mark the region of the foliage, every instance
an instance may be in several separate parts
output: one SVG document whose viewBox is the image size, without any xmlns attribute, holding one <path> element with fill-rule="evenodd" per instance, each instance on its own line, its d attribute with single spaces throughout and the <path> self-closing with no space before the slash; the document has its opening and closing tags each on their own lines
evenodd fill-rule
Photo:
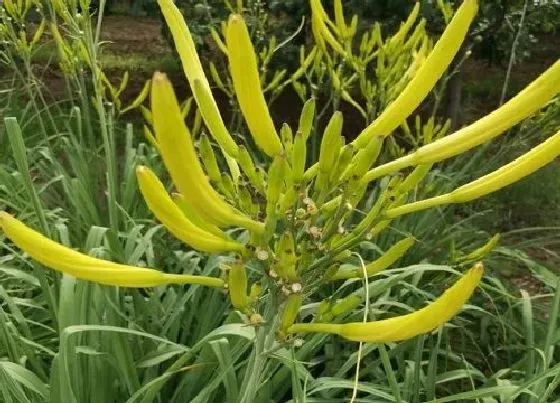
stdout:
<svg viewBox="0 0 560 403">
<path fill-rule="evenodd" d="M 471 179 L 471 171 L 463 159 L 446 165 L 431 165 L 464 150 L 464 137 L 475 138 L 478 145 L 523 119 L 559 90 L 552 86 L 532 85 L 530 101 L 521 97 L 505 105 L 494 117 L 483 119 L 460 132 L 438 139 L 442 127 L 429 119 L 402 128 L 416 153 L 386 152 L 374 168 L 368 154 L 377 147 L 356 147 L 345 167 L 341 158 L 341 115 L 336 113 L 324 132 L 315 125 L 311 101 L 306 104 L 298 130 L 281 129 L 276 140 L 263 123 L 269 113 L 258 86 L 266 87 L 264 75 L 249 70 L 252 50 L 246 36 L 233 41 L 237 32 L 225 32 L 225 43 L 232 66 L 231 76 L 222 76 L 246 123 L 250 137 L 229 141 L 204 84 L 204 74 L 194 66 L 195 52 L 181 54 L 195 97 L 180 103 L 174 100 L 169 82 L 157 74 L 131 106 L 120 103 L 119 88 L 108 80 L 96 60 L 99 44 L 90 15 L 78 16 L 74 9 L 55 2 L 59 25 L 52 29 L 68 86 L 68 105 L 41 102 L 42 86 L 25 86 L 34 75 L 17 76 L 16 84 L 29 91 L 23 111 L 10 99 L 10 113 L 18 112 L 22 128 L 14 118 L 6 118 L 0 169 L 0 205 L 48 237 L 85 252 L 87 256 L 68 251 L 17 225 L 9 215 L 2 213 L 3 231 L 32 256 L 57 269 L 66 256 L 77 260 L 64 271 L 114 285 L 119 273 L 127 274 L 119 285 L 130 285 L 135 273 L 153 281 L 229 283 L 227 288 L 176 285 L 139 288 L 109 287 L 43 269 L 4 237 L 0 262 L 0 363 L 4 401 L 224 401 L 286 401 L 346 400 L 352 394 L 384 401 L 428 401 L 445 396 L 449 401 L 479 398 L 534 401 L 533 395 L 554 401 L 560 372 L 554 352 L 560 295 L 555 281 L 548 281 L 547 295 L 516 297 L 492 272 L 500 266 L 495 254 L 514 253 L 503 247 L 488 255 L 496 243 L 464 223 L 452 224 L 455 211 L 442 205 L 424 212 L 404 214 L 437 204 L 460 201 L 466 190 L 478 189 L 478 197 L 516 179 L 502 173 L 529 174 L 559 148 L 539 145 L 529 155 L 482 179 L 453 192 L 457 185 Z M 323 325 L 325 331 L 346 322 L 376 327 L 390 322 L 376 319 L 413 311 L 442 293 L 451 279 L 484 257 L 488 271 L 481 288 L 459 316 L 433 333 L 399 343 L 393 341 L 424 327 L 411 325 L 359 347 L 328 334 L 303 335 L 306 326 Z M 224 231 L 203 214 L 216 200 L 188 198 L 196 189 L 185 185 L 185 160 L 173 160 L 181 149 L 173 143 L 173 133 L 194 137 L 197 152 L 189 162 L 190 173 L 199 169 L 198 184 L 210 180 L 211 188 L 250 219 L 235 214 L 234 220 L 253 229 Z M 426 86 L 420 93 L 411 80 L 390 107 L 377 116 L 358 145 L 377 132 L 391 134 L 428 94 L 442 67 L 428 57 L 414 76 Z M 210 232 L 227 241 L 226 249 L 248 244 L 243 253 L 250 290 L 236 254 L 196 252 L 163 232 L 139 196 L 138 185 L 155 217 L 175 236 L 198 249 L 225 245 L 206 235 Z M 152 108 L 142 107 L 149 144 L 119 123 L 127 107 L 139 108 L 151 90 Z M 311 131 L 324 133 L 317 169 L 295 154 L 308 151 L 305 140 Z M 6 63 L 16 75 L 21 57 L 9 44 Z M 348 240 L 353 253 L 335 253 L 339 240 Z M 259 83 L 250 91 L 239 78 L 249 75 Z M 193 244 L 198 226 L 204 226 L 204 244 Z M 374 277 L 361 276 L 362 259 L 368 261 Z M 291 244 L 286 228 L 294 229 L 299 255 Z M 155 186 L 147 167 L 163 180 L 164 187 Z M 276 143 L 285 151 L 270 158 L 266 155 Z M 198 116 L 188 128 L 182 125 L 185 114 Z M 175 187 L 183 194 L 170 202 L 167 192 Z M 237 142 L 247 140 L 246 149 L 266 152 L 243 153 Z M 556 64 L 539 83 L 559 74 Z M 113 270 L 103 281 L 98 275 L 108 268 Z M 362 176 L 373 183 L 360 190 Z M 407 167 L 408 154 L 420 158 Z M 28 246 L 18 234 L 36 240 Z M 331 277 L 354 277 L 348 281 L 332 281 Z M 445 46 L 447 64 L 454 50 Z M 262 66 L 266 60 L 259 54 L 254 61 Z M 374 338 L 381 333 L 371 332 L 360 337 Z M 179 44 L 189 36 L 175 34 Z M 162 267 L 164 271 L 148 271 L 145 267 Z M 402 156 L 394 167 L 391 155 Z M 355 232 L 361 225 L 369 235 Z M 385 175 L 400 169 L 404 175 Z M 243 42 L 248 48 L 232 48 Z"/>
<path fill-rule="evenodd" d="M 555 163 L 538 173 L 508 188 L 502 190 L 481 203 L 480 210 L 489 210 L 484 221 L 478 224 L 490 230 L 500 228 L 510 231 L 514 229 L 548 227 L 553 223 L 558 222 L 558 212 L 556 208 L 560 199 L 558 176 L 558 168 Z M 537 115 L 523 124 L 513 133 L 496 145 L 489 148 L 485 154 L 492 154 L 492 165 L 522 153 L 524 148 L 537 143 L 555 130 L 560 123 L 560 101 L 556 99 Z"/>
</svg>

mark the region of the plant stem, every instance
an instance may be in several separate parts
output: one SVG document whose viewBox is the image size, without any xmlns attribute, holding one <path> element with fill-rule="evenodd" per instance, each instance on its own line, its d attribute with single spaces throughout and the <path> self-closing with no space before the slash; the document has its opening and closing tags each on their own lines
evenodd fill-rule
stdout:
<svg viewBox="0 0 560 403">
<path fill-rule="evenodd" d="M 516 51 L 519 41 L 524 23 L 527 11 L 528 5 L 528 0 L 525 0 L 523 9 L 519 23 L 518 29 L 516 35 L 512 44 L 508 66 L 505 78 L 499 103 L 500 107 L 504 102 L 506 97 L 510 79 L 511 73 L 512 68 L 516 57 Z"/>
<path fill-rule="evenodd" d="M 117 239 L 119 227 L 118 188 L 117 184 L 118 180 L 114 134 L 114 127 L 111 123 L 111 116 L 107 117 L 107 112 L 103 104 L 101 84 L 101 79 L 98 74 L 98 68 L 97 51 L 103 12 L 106 2 L 102 0 L 99 5 L 99 11 L 95 36 L 93 36 L 92 20 L 88 17 L 84 22 L 85 28 L 85 40 L 91 63 L 92 82 L 95 94 L 95 104 L 99 119 L 105 154 L 105 160 L 107 168 L 106 182 L 107 184 L 107 194 L 109 218 L 109 224 L 112 232 L 109 238 L 111 243 L 115 248 L 114 250 L 119 250 Z"/>
</svg>

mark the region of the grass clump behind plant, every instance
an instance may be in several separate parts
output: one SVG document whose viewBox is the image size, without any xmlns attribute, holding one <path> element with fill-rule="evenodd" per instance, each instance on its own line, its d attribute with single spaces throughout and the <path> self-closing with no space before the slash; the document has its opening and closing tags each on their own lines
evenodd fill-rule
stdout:
<svg viewBox="0 0 560 403">
<path fill-rule="evenodd" d="M 450 136 L 435 137 L 433 121 L 421 130 L 425 144 L 393 161 L 382 143 L 422 101 L 454 55 L 476 11 L 476 1 L 464 2 L 440 42 L 456 46 L 437 46 L 397 98 L 350 146 L 341 137 L 344 115 L 335 111 L 321 138 L 316 165 L 307 163 L 308 141 L 315 126 L 315 101 L 306 102 L 298 127 L 278 126 L 270 117 L 261 86 L 258 65 L 242 16 L 231 16 L 225 34 L 233 93 L 252 138 L 240 146 L 222 120 L 187 29 L 171 1 L 160 2 L 175 39 L 206 133 L 197 140 L 184 122 L 184 107 L 176 99 L 170 82 L 159 72 L 150 84 L 151 108 L 143 108 L 149 145 L 135 141 L 130 126 L 117 141 L 118 87 L 104 79 L 95 54 L 97 44 L 90 20 L 80 20 L 60 1 L 55 9 L 69 26 L 83 23 L 89 34 L 73 37 L 72 48 L 86 47 L 77 65 L 92 68 L 92 83 L 83 87 L 75 63 L 68 58 L 68 77 L 77 88 L 92 91 L 93 105 L 81 98 L 91 117 L 74 108 L 67 127 L 37 146 L 28 145 L 15 118 L 5 121 L 14 165 L 2 166 L 5 186 L 2 203 L 12 214 L 0 213 L 3 234 L 2 289 L 2 375 L 9 386 L 1 391 L 6 400 L 41 401 L 224 401 L 321 401 L 366 395 L 385 401 L 429 401 L 441 396 L 449 401 L 501 396 L 531 400 L 534 394 L 553 398 L 559 377 L 553 349 L 560 294 L 556 287 L 548 325 L 534 315 L 533 301 L 526 293 L 518 300 L 490 273 L 483 282 L 481 261 L 496 245 L 466 236 L 453 265 L 430 264 L 427 251 L 415 255 L 414 242 L 418 233 L 435 247 L 441 244 L 430 236 L 435 214 L 446 217 L 446 205 L 479 198 L 534 172 L 557 154 L 560 134 L 555 134 L 512 163 L 462 186 L 437 181 L 445 173 L 433 165 L 489 140 L 537 110 L 557 93 L 558 63 L 504 108 Z M 341 51 L 333 35 L 334 25 L 314 2 L 317 39 L 325 41 L 323 51 Z M 482 291 L 449 324 L 480 283 Z M 410 264 L 389 268 L 410 251 Z M 359 347 L 331 334 L 367 344 Z M 518 352 L 503 354 L 503 350 L 522 345 Z M 543 362 L 535 360 L 535 350 L 543 351 Z M 421 211 L 429 207 L 440 209 L 426 216 Z M 344 50 L 349 63 L 360 63 Z M 189 247 L 169 237 L 163 227 Z M 57 270 L 47 272 L 38 262 Z M 56 44 L 65 52 L 65 39 Z M 449 279 L 461 275 L 454 286 Z"/>
</svg>

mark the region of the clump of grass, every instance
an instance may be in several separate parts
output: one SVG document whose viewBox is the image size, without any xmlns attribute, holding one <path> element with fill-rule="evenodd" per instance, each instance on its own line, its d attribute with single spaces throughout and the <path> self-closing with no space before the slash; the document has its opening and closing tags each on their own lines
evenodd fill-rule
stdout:
<svg viewBox="0 0 560 403">
<path fill-rule="evenodd" d="M 456 401 L 489 398 L 533 401 L 536 395 L 553 401 L 560 376 L 554 349 L 560 298 L 559 284 L 549 283 L 548 295 L 512 295 L 498 277 L 489 272 L 479 292 L 458 317 L 431 333 L 402 342 L 373 340 L 356 353 L 356 346 L 324 333 L 288 337 L 290 327 L 278 327 L 296 320 L 306 327 L 313 316 L 317 324 L 362 323 L 365 314 L 373 320 L 389 312 L 408 312 L 423 306 L 449 287 L 449 278 L 473 263 L 466 256 L 482 257 L 489 251 L 477 249 L 485 242 L 464 221 L 451 225 L 454 210 L 442 208 L 392 221 L 382 236 L 351 245 L 370 261 L 386 254 L 395 241 L 413 232 L 424 245 L 391 268 L 362 282 L 359 275 L 347 282 L 314 284 L 323 272 L 294 280 L 282 273 L 282 284 L 262 267 L 262 258 L 248 260 L 246 267 L 250 281 L 258 279 L 268 295 L 256 286 L 249 296 L 246 284 L 226 289 L 178 285 L 132 288 L 109 287 L 47 270 L 17 250 L 7 238 L 1 238 L 0 277 L 0 377 L 4 401 L 58 401 L 67 402 L 130 401 L 232 401 L 339 401 L 351 395 L 383 401 Z M 232 272 L 230 255 L 197 252 L 172 239 L 152 217 L 138 193 L 134 166 L 149 166 L 170 187 L 166 172 L 174 147 L 166 149 L 160 128 L 169 97 L 159 97 L 166 84 L 160 75 L 154 86 L 158 109 L 152 109 L 156 142 L 149 144 L 137 138 L 132 127 L 121 128 L 104 88 L 93 73 L 91 83 L 79 89 L 93 96 L 73 98 L 77 105 L 45 127 L 46 141 L 29 139 L 13 117 L 5 120 L 12 159 L 0 165 L 0 204 L 66 247 L 74 247 L 85 253 L 78 262 L 118 261 L 130 266 L 165 268 L 165 273 L 179 279 L 194 276 L 223 281 L 227 269 Z M 387 189 L 408 189 L 401 203 L 382 210 L 389 215 L 401 208 L 420 210 L 414 200 L 433 200 L 433 194 L 449 193 L 469 174 L 468 170 L 430 170 L 431 166 L 411 174 L 425 173 L 431 187 L 397 177 L 382 180 L 361 206 L 370 212 Z M 266 194 L 247 203 L 266 203 L 268 238 L 272 245 L 287 237 L 275 233 L 278 222 L 289 226 L 291 221 L 269 201 L 275 172 L 271 169 L 268 176 L 252 176 L 256 192 L 266 177 Z M 301 200 L 305 218 L 330 217 L 328 213 L 310 214 L 329 201 L 324 169 L 317 172 L 318 179 L 306 179 L 317 205 Z M 287 316 L 283 310 L 290 296 L 303 298 L 298 291 L 283 293 L 285 284 L 305 287 L 305 303 Z M 224 233 L 212 226 L 211 230 L 237 243 L 253 243 L 256 236 L 234 230 Z M 218 172 L 212 183 L 235 204 L 235 188 Z M 217 147 L 204 148 L 204 136 L 198 144 L 209 176 Z M 332 220 L 335 235 L 338 223 L 356 224 L 363 218 L 361 212 L 338 208 L 336 214 L 356 214 L 348 220 Z M 262 118 L 267 106 L 258 105 L 260 114 L 239 100 L 247 118 Z M 535 300 L 548 298 L 548 319 L 535 313 Z M 454 263 L 442 245 L 453 244 L 453 236 L 459 239 Z M 281 133 L 281 147 L 296 147 L 285 127 Z M 313 253 L 311 267 L 329 253 L 304 249 L 302 255 Z M 85 41 L 89 51 L 94 53 L 98 44 L 91 30 Z M 259 243 L 258 257 L 277 252 Z M 432 140 L 433 121 L 419 131 Z M 360 302 L 342 310 L 340 301 L 356 301 Z M 354 254 L 344 261 L 348 270 L 353 268 Z M 262 162 L 268 157 L 254 153 L 248 156 Z M 319 323 L 319 315 L 332 316 L 328 323 Z M 357 362 L 361 360 L 359 377 L 353 380 Z M 37 107 L 37 116 L 47 118 L 47 112 Z M 287 193 L 289 184 L 274 181 Z M 488 256 L 487 264 L 491 269 L 495 255 Z M 493 190 L 492 183 L 485 182 L 485 189 Z M 89 265 L 90 274 L 100 267 Z M 54 262 L 61 254 L 46 259 Z M 506 168 L 519 169 L 515 163 Z M 376 176 L 375 168 L 367 175 Z"/>
</svg>

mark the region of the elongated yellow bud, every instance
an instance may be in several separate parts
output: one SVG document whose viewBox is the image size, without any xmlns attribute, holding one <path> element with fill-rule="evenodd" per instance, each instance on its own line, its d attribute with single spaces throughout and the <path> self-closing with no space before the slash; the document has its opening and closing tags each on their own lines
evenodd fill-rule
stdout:
<svg viewBox="0 0 560 403">
<path fill-rule="evenodd" d="M 455 203 L 461 203 L 473 200 L 496 191 L 504 187 L 516 182 L 522 178 L 531 174 L 551 162 L 560 155 L 560 131 L 548 139 L 525 154 L 508 164 L 503 166 L 497 170 L 478 179 L 462 186 L 449 193 L 432 198 L 413 203 L 408 204 L 392 209 L 386 211 L 386 217 L 393 218 L 398 216 L 444 204 Z"/>
<path fill-rule="evenodd" d="M 265 184 L 261 177 L 258 174 L 254 163 L 251 156 L 247 150 L 244 146 L 240 146 L 239 150 L 238 159 L 239 164 L 252 185 L 258 190 L 264 193 L 265 188 Z"/>
<path fill-rule="evenodd" d="M 312 179 L 316 177 L 319 171 L 319 167 L 318 163 L 317 163 L 307 169 L 304 173 L 302 180 L 303 183 L 309 183 Z"/>
<path fill-rule="evenodd" d="M 228 272 L 228 284 L 230 299 L 235 308 L 243 312 L 247 312 L 250 302 L 247 292 L 247 272 L 243 263 L 236 263 L 231 266 Z"/>
<path fill-rule="evenodd" d="M 387 136 L 405 120 L 420 104 L 433 88 L 455 56 L 463 41 L 471 23 L 475 16 L 478 8 L 477 0 L 465 0 L 442 35 L 432 51 L 403 91 L 383 112 L 375 121 L 364 130 L 352 144 L 358 149 L 366 146 L 372 136 L 377 135 Z"/>
<path fill-rule="evenodd" d="M 300 116 L 298 129 L 298 133 L 302 134 L 305 140 L 309 139 L 314 122 L 316 103 L 315 99 L 311 99 L 306 101 L 304 105 Z"/>
<path fill-rule="evenodd" d="M 143 133 L 145 137 L 151 145 L 155 147 L 159 152 L 159 147 L 155 138 L 152 132 L 148 126 L 144 125 L 143 128 Z"/>
<path fill-rule="evenodd" d="M 256 56 L 252 45 L 247 27 L 241 15 L 232 15 L 228 21 L 227 32 L 227 42 L 230 70 L 239 105 L 251 133 L 257 145 L 267 154 L 272 157 L 283 152 L 283 148 L 268 109 L 261 86 Z"/>
<path fill-rule="evenodd" d="M 295 244 L 293 235 L 291 231 L 285 231 L 282 235 L 277 243 L 275 252 L 278 263 L 276 267 L 277 273 L 282 277 L 291 281 L 297 281 L 296 266 L 297 259 L 296 255 Z"/>
<path fill-rule="evenodd" d="M 298 129 L 294 141 L 292 152 L 292 170 L 293 180 L 296 184 L 302 182 L 306 164 L 307 156 L 307 141 L 310 135 L 313 124 L 315 112 L 315 106 L 316 104 L 314 99 L 310 99 L 305 103 L 300 117 Z"/>
<path fill-rule="evenodd" d="M 545 105 L 556 95 L 560 92 L 560 59 L 532 83 L 501 107 L 470 125 L 461 129 L 450 135 L 437 140 L 420 148 L 413 153 L 373 169 L 366 174 L 364 181 L 370 181 L 387 174 L 409 166 L 439 162 L 451 157 L 462 153 L 472 148 L 489 141 L 534 113 Z"/>
<path fill-rule="evenodd" d="M 560 154 L 560 130 L 557 133 L 525 154 L 508 164 L 491 173 L 480 178 L 453 191 L 451 195 L 453 202 L 466 202 L 496 191 L 502 188 L 518 181 L 522 178 L 531 174 L 556 159 Z"/>
<path fill-rule="evenodd" d="M 334 113 L 325 129 L 321 143 L 319 159 L 319 173 L 315 183 L 315 191 L 320 193 L 319 199 L 321 199 L 324 194 L 328 189 L 329 180 L 334 169 L 336 169 L 336 165 L 343 145 L 342 131 L 343 115 L 338 111 Z"/>
<path fill-rule="evenodd" d="M 37 44 L 43 35 L 46 27 L 46 20 L 43 19 L 34 34 L 30 43 L 31 48 L 32 47 Z"/>
<path fill-rule="evenodd" d="M 327 25 L 327 23 L 334 27 L 332 22 L 328 18 L 321 4 L 321 0 L 310 0 L 311 7 L 312 13 L 312 19 L 316 29 L 315 36 L 319 43 L 319 35 L 322 40 L 326 41 L 333 49 L 335 51 L 345 58 L 350 60 L 347 53 L 339 42 L 335 38 Z"/>
<path fill-rule="evenodd" d="M 268 91 L 278 90 L 280 86 L 280 83 L 286 75 L 287 71 L 286 69 L 282 69 L 284 70 L 276 71 L 273 78 L 272 79 L 263 91 L 265 93 L 270 92 Z"/>
<path fill-rule="evenodd" d="M 123 114 L 130 110 L 137 109 L 146 99 L 149 94 L 150 90 L 151 80 L 147 80 L 138 96 L 137 96 L 129 106 L 120 111 L 121 114 Z"/>
<path fill-rule="evenodd" d="M 371 276 L 389 267 L 399 259 L 414 245 L 415 241 L 414 237 L 408 237 L 396 243 L 379 258 L 366 266 L 367 276 Z M 363 277 L 363 270 L 360 268 L 351 268 L 343 267 L 333 276 L 332 280 L 334 280 Z"/>
<path fill-rule="evenodd" d="M 330 322 L 338 316 L 352 312 L 356 308 L 362 303 L 363 299 L 361 295 L 356 294 L 352 294 L 348 296 L 337 301 L 333 304 L 328 306 L 328 308 L 323 308 L 322 311 L 324 312 L 318 312 L 317 321 L 322 322 Z"/>
<path fill-rule="evenodd" d="M 307 150 L 306 139 L 304 135 L 300 132 L 298 132 L 295 137 L 292 153 L 292 170 L 293 180 L 295 183 L 299 183 L 302 181 L 306 163 L 307 155 Z"/>
<path fill-rule="evenodd" d="M 349 38 L 353 38 L 356 35 L 358 27 L 358 15 L 354 14 L 352 17 L 350 24 L 347 28 L 347 33 L 346 33 Z"/>
<path fill-rule="evenodd" d="M 214 27 L 210 27 L 210 34 L 212 38 L 218 47 L 226 56 L 228 55 L 228 51 L 226 46 L 223 42 L 222 39 L 219 34 Z"/>
<path fill-rule="evenodd" d="M 220 196 L 212 187 L 203 171 L 195 151 L 190 132 L 185 124 L 171 84 L 163 73 L 156 73 L 153 78 L 151 104 L 156 139 L 164 162 L 178 190 L 196 210 L 198 214 L 214 224 L 222 226 L 240 226 L 256 232 L 261 232 L 265 229 L 263 224 L 254 221 L 244 216 L 223 200 Z"/>
<path fill-rule="evenodd" d="M 340 242 L 346 241 L 346 240 L 358 237 L 364 231 L 371 227 L 379 218 L 381 211 L 386 205 L 387 202 L 393 193 L 393 189 L 400 179 L 396 176 L 391 179 L 391 180 L 386 187 L 381 193 L 376 202 L 370 210 L 362 221 L 353 229 L 351 233 L 345 236 Z M 336 242 L 334 246 L 340 246 L 340 243 Z"/>
<path fill-rule="evenodd" d="M 313 13 L 312 12 L 311 21 L 311 26 L 313 35 L 315 39 L 316 46 L 318 47 L 321 52 L 327 53 L 327 49 L 325 41 L 321 32 L 321 21 L 320 17 Z M 315 71 L 317 66 L 317 59 L 315 59 Z"/>
<path fill-rule="evenodd" d="M 284 145 L 285 150 L 287 155 L 291 155 L 293 144 L 294 138 L 293 133 L 289 125 L 285 123 L 282 127 L 280 132 L 281 134 L 282 142 Z"/>
<path fill-rule="evenodd" d="M 288 329 L 295 321 L 300 310 L 303 298 L 301 294 L 290 294 L 287 298 L 285 303 L 284 308 L 281 319 L 281 329 L 284 331 Z"/>
<path fill-rule="evenodd" d="M 279 199 L 284 186 L 284 176 L 286 165 L 285 157 L 278 154 L 274 159 L 272 163 L 269 168 L 268 174 L 267 199 L 267 215 L 273 215 L 276 208 L 276 205 Z"/>
<path fill-rule="evenodd" d="M 348 313 L 359 306 L 362 303 L 363 297 L 359 295 L 353 294 L 340 300 L 335 303 L 332 307 L 330 311 L 334 317 Z"/>
<path fill-rule="evenodd" d="M 331 183 L 336 183 L 336 182 L 344 180 L 348 168 L 351 163 L 354 156 L 354 150 L 353 145 L 349 144 L 343 147 L 338 159 L 335 169 L 331 173 L 331 178 L 330 176 Z M 348 177 L 352 176 L 350 174 Z"/>
<path fill-rule="evenodd" d="M 241 208 L 243 209 L 243 211 L 254 217 L 258 216 L 260 211 L 260 205 L 254 201 L 252 195 L 249 191 L 246 185 L 241 184 L 237 186 L 238 196 Z"/>
<path fill-rule="evenodd" d="M 342 144 L 342 136 L 343 116 L 340 111 L 336 111 L 331 118 L 324 132 L 320 148 L 319 165 L 319 170 L 324 173 L 331 171 L 340 153 L 340 149 Z"/>
<path fill-rule="evenodd" d="M 335 22 L 340 36 L 344 37 L 348 35 L 348 29 L 345 23 L 344 15 L 343 11 L 342 2 L 341 0 L 335 0 L 334 3 L 334 10 Z"/>
<path fill-rule="evenodd" d="M 368 145 L 357 153 L 348 167 L 342 174 L 342 180 L 347 180 L 354 176 L 361 178 L 376 161 L 381 151 L 383 140 L 383 136 L 375 136 L 370 141 Z"/>
<path fill-rule="evenodd" d="M 313 61 L 314 61 L 317 51 L 317 46 L 315 46 L 310 52 L 305 59 L 301 61 L 301 64 L 299 68 L 294 73 L 290 78 L 289 81 L 293 82 L 296 81 L 304 75 Z"/>
<path fill-rule="evenodd" d="M 202 115 L 202 117 L 211 134 L 222 148 L 231 156 L 236 156 L 237 152 L 237 146 L 224 124 L 215 101 L 212 96 L 209 83 L 205 75 L 190 32 L 185 22 L 181 13 L 172 0 L 158 0 L 162 13 L 170 30 L 186 76 Z M 195 88 L 195 81 L 200 81 L 199 88 Z M 200 98 L 204 95 L 204 99 Z"/>
<path fill-rule="evenodd" d="M 211 74 L 212 79 L 219 89 L 230 96 L 232 94 L 231 93 L 224 83 L 216 66 L 213 62 L 209 62 L 210 76 Z"/>
<path fill-rule="evenodd" d="M 220 182 L 221 188 L 223 192 L 230 200 L 234 200 L 238 198 L 237 191 L 232 179 L 228 174 L 224 173 L 222 174 L 221 175 Z"/>
<path fill-rule="evenodd" d="M 397 193 L 402 195 L 407 193 L 417 186 L 425 177 L 430 171 L 433 165 L 431 164 L 423 164 L 425 165 L 420 165 L 415 168 L 405 179 L 397 188 Z"/>
<path fill-rule="evenodd" d="M 412 10 L 407 19 L 404 23 L 402 23 L 397 33 L 390 38 L 389 42 L 389 46 L 393 46 L 404 41 L 404 39 L 412 27 L 418 16 L 420 8 L 420 4 L 417 0 Z"/>
<path fill-rule="evenodd" d="M 195 79 L 191 87 L 201 115 L 208 130 L 228 155 L 233 156 L 237 156 L 238 150 L 238 146 L 234 142 L 224 125 L 211 92 L 204 84 L 204 82 L 198 79 Z"/>
<path fill-rule="evenodd" d="M 197 226 L 186 217 L 178 206 L 173 201 L 166 191 L 163 185 L 156 176 L 149 168 L 141 166 L 137 168 L 137 176 L 140 188 L 146 202 L 151 211 L 155 214 L 156 218 L 176 237 L 196 249 L 208 252 L 233 251 L 240 252 L 244 250 L 244 246 L 236 242 L 226 240 L 219 238 Z"/>
<path fill-rule="evenodd" d="M 459 258 L 457 261 L 477 261 L 481 260 L 489 254 L 497 245 L 500 239 L 500 234 L 496 234 L 483 246 L 474 250 L 467 255 Z"/>
<path fill-rule="evenodd" d="M 169 284 L 197 284 L 221 288 L 224 284 L 222 280 L 210 277 L 186 275 L 169 274 L 153 269 L 129 266 L 91 257 L 61 245 L 45 237 L 5 212 L 0 212 L 0 227 L 8 238 L 29 255 L 40 263 L 53 269 L 80 279 L 96 282 L 101 284 L 125 287 L 151 287 Z"/>
<path fill-rule="evenodd" d="M 210 179 L 215 183 L 220 183 L 221 179 L 221 172 L 219 167 L 217 161 L 216 157 L 211 145 L 210 141 L 206 135 L 201 135 L 199 142 L 199 153 L 202 161 L 206 169 L 206 171 Z"/>
<path fill-rule="evenodd" d="M 453 317 L 469 299 L 480 282 L 484 271 L 482 264 L 477 264 L 451 287 L 445 291 L 443 295 L 427 306 L 413 313 L 373 322 L 364 323 L 360 322 L 344 324 L 316 323 L 308 323 L 294 324 L 287 329 L 288 333 L 335 333 L 351 341 L 370 342 L 393 342 L 408 339 L 431 331 L 442 325 Z"/>
<path fill-rule="evenodd" d="M 320 210 L 329 213 L 331 213 L 338 209 L 343 199 L 341 195 L 338 196 L 325 203 L 321 205 Z"/>
<path fill-rule="evenodd" d="M 239 183 L 239 179 L 241 175 L 241 173 L 237 159 L 233 157 L 226 153 L 224 153 L 224 157 L 229 169 L 233 183 L 237 186 Z"/>
</svg>

